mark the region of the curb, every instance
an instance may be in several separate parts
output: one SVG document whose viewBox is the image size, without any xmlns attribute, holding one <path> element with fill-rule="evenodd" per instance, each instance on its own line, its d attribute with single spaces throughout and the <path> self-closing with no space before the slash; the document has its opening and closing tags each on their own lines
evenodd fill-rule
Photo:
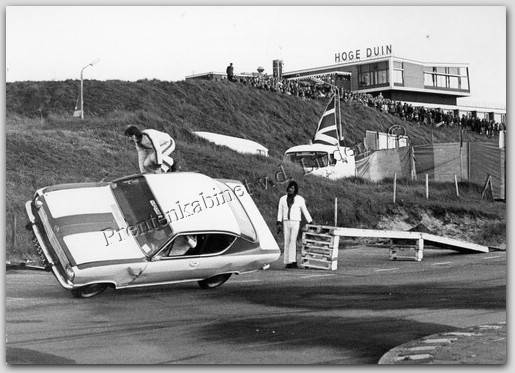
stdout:
<svg viewBox="0 0 515 373">
<path fill-rule="evenodd" d="M 506 322 L 476 326 L 456 331 L 436 334 L 405 343 L 392 349 L 382 356 L 377 364 L 384 365 L 404 365 L 437 364 L 447 365 L 452 364 L 505 364 L 507 360 L 506 338 L 507 332 Z"/>
</svg>

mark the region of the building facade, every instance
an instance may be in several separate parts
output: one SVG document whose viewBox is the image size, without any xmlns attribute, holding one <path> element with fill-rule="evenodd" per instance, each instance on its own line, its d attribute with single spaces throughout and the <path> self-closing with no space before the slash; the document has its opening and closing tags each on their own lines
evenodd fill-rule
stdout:
<svg viewBox="0 0 515 373">
<path fill-rule="evenodd" d="M 345 90 L 370 94 L 377 97 L 380 93 L 385 99 L 409 103 L 414 106 L 421 106 L 452 111 L 459 116 L 464 115 L 506 124 L 506 108 L 500 105 L 489 106 L 485 105 L 475 106 L 468 104 L 464 105 L 459 103 L 459 98 L 467 98 L 471 96 L 469 65 L 465 63 L 430 63 L 411 60 L 392 55 L 392 45 L 386 45 L 372 48 L 335 53 L 335 64 L 327 66 L 284 72 L 282 77 L 289 80 L 294 79 L 302 80 L 315 78 Z"/>
<path fill-rule="evenodd" d="M 383 97 L 396 101 L 406 101 L 423 104 L 452 105 L 457 105 L 457 98 L 470 97 L 469 70 L 467 64 L 443 63 L 424 63 L 388 55 L 377 57 L 347 61 L 328 66 L 287 72 L 283 73 L 283 79 L 301 79 L 311 76 L 325 77 L 328 82 L 346 90 L 357 92 L 369 93 L 375 96 L 381 93 Z"/>
<path fill-rule="evenodd" d="M 375 47 L 335 53 L 335 63 L 327 66 L 308 68 L 300 70 L 283 72 L 283 60 L 273 60 L 273 78 L 278 79 L 324 82 L 344 90 L 361 93 L 366 93 L 376 96 L 380 94 L 386 99 L 408 103 L 415 106 L 421 106 L 452 111 L 456 114 L 490 120 L 500 123 L 506 123 L 506 111 L 505 107 L 459 105 L 459 98 L 467 98 L 471 96 L 471 92 L 468 63 L 433 63 L 421 62 L 393 56 L 391 44 Z M 212 72 L 188 77 L 185 79 L 226 79 L 225 74 Z M 256 74 L 241 74 L 241 77 L 252 76 Z"/>
</svg>

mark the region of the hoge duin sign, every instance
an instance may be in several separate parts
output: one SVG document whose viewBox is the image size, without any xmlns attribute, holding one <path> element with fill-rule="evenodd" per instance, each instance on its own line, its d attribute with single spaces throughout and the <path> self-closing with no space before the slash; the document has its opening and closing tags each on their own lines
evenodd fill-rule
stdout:
<svg viewBox="0 0 515 373">
<path fill-rule="evenodd" d="M 335 52 L 335 63 L 341 63 L 357 61 L 364 59 L 387 56 L 392 54 L 392 48 L 391 44 L 389 45 L 380 46 L 372 47 L 368 47 L 364 49 L 358 49 L 349 51 L 339 52 Z"/>
</svg>

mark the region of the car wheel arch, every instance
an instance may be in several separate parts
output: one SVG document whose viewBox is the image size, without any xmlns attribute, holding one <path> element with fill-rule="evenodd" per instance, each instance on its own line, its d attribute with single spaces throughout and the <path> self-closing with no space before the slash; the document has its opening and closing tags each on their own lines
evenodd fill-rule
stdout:
<svg viewBox="0 0 515 373">
<path fill-rule="evenodd" d="M 91 298 L 98 295 L 104 291 L 109 288 L 116 288 L 116 284 L 109 282 L 95 282 L 87 284 L 81 286 L 75 287 L 71 290 L 73 297 L 78 298 Z"/>
<path fill-rule="evenodd" d="M 234 273 L 235 272 L 230 272 L 226 273 L 223 273 L 208 277 L 208 278 L 198 281 L 198 285 L 203 289 L 212 289 L 220 286 L 226 282 Z"/>
</svg>

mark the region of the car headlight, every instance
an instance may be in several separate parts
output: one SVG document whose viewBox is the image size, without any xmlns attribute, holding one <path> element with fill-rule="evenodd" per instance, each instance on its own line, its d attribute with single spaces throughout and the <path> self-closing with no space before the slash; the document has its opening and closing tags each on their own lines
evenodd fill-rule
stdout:
<svg viewBox="0 0 515 373">
<path fill-rule="evenodd" d="M 73 281 L 75 274 L 73 270 L 70 265 L 66 265 L 65 270 L 66 274 L 70 281 Z"/>
</svg>

